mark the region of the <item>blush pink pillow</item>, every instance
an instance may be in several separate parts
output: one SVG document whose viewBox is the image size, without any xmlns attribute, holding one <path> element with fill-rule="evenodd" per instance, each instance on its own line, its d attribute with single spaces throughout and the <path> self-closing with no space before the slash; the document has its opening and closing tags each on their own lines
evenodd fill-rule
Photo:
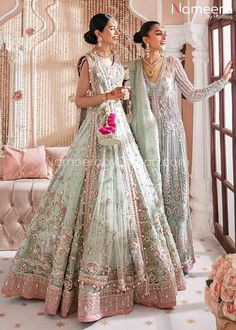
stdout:
<svg viewBox="0 0 236 330">
<path fill-rule="evenodd" d="M 22 149 L 18 149 L 10 146 L 5 146 L 3 166 L 2 172 L 2 176 L 3 180 L 12 180 L 24 178 L 48 178 L 47 174 L 47 170 L 46 153 L 44 146 L 40 146 L 35 148 Z"/>
<path fill-rule="evenodd" d="M 54 174 L 56 170 L 60 164 L 62 160 L 68 151 L 69 150 L 69 146 L 67 147 L 45 147 L 48 167 L 48 176 L 51 178 Z"/>
</svg>

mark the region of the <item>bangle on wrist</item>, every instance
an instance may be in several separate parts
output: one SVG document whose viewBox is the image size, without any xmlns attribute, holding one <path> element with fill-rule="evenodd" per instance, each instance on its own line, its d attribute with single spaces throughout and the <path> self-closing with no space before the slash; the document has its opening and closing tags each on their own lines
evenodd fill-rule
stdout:
<svg viewBox="0 0 236 330">
<path fill-rule="evenodd" d="M 103 93 L 102 96 L 102 101 L 105 102 L 107 101 L 107 93 Z"/>
</svg>

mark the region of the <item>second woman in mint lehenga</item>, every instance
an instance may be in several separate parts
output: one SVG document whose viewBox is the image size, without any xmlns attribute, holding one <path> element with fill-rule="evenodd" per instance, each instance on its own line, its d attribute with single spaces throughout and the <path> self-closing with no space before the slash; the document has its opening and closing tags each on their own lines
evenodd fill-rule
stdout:
<svg viewBox="0 0 236 330">
<path fill-rule="evenodd" d="M 132 134 L 120 101 L 126 93 L 121 86 L 124 78 L 124 69 L 115 59 L 109 47 L 117 41 L 117 24 L 110 15 L 98 14 L 91 19 L 90 31 L 85 34 L 85 40 L 92 44 L 97 44 L 94 49 L 85 56 L 81 70 L 81 77 L 78 85 L 77 100 L 79 107 L 88 108 L 86 117 L 72 145 L 55 174 L 41 203 L 39 211 L 30 224 L 26 236 L 15 258 L 7 276 L 2 291 L 7 296 L 18 296 L 45 300 L 45 312 L 49 314 L 59 313 L 64 317 L 77 310 L 79 320 L 83 322 L 95 321 L 103 317 L 130 312 L 134 303 L 160 308 L 170 308 L 176 305 L 176 292 L 185 288 L 182 270 L 178 253 L 164 212 L 164 208 L 151 181 Z M 98 129 L 103 122 L 105 111 L 110 109 L 116 116 L 116 133 L 121 142 L 113 146 L 104 146 L 98 142 Z"/>
<path fill-rule="evenodd" d="M 223 77 L 205 88 L 196 89 L 190 82 L 180 61 L 174 56 L 162 56 L 164 51 L 166 39 L 166 33 L 163 27 L 156 21 L 148 21 L 143 24 L 139 32 L 134 35 L 134 41 L 142 44 L 146 54 L 140 59 L 135 60 L 130 63 L 130 80 L 132 100 L 132 108 L 133 118 L 131 124 L 131 128 L 148 171 L 158 194 L 163 197 L 166 216 L 172 232 L 179 254 L 184 273 L 188 273 L 191 269 L 195 260 L 194 255 L 190 220 L 189 197 L 189 176 L 185 137 L 185 133 L 180 111 L 178 105 L 178 96 L 176 88 L 178 88 L 190 102 L 196 102 L 214 95 L 224 87 L 231 75 L 231 62 L 227 65 Z"/>
</svg>

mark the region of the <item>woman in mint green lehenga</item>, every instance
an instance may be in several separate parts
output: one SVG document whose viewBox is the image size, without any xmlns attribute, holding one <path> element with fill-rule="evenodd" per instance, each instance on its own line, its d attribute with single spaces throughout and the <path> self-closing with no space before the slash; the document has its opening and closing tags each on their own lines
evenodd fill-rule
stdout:
<svg viewBox="0 0 236 330">
<path fill-rule="evenodd" d="M 118 35 L 117 24 L 111 16 L 99 13 L 91 19 L 89 32 L 85 33 L 85 40 L 91 44 L 96 44 L 95 48 L 80 60 L 80 79 L 78 85 L 76 100 L 78 107 L 87 108 L 87 115 L 71 147 L 56 172 L 44 197 L 41 202 L 38 214 L 34 217 L 6 278 L 2 292 L 7 296 L 18 296 L 45 300 L 45 312 L 49 314 L 59 313 L 64 317 L 77 310 L 79 320 L 83 322 L 95 321 L 103 317 L 130 312 L 134 303 L 160 308 L 170 308 L 176 305 L 177 290 L 183 290 L 185 286 L 180 260 L 164 211 L 162 203 L 152 183 L 133 137 L 120 101 L 128 94 L 122 86 L 124 75 L 124 69 L 115 58 L 109 46 L 116 44 Z M 108 135 L 97 132 L 101 126 L 105 130 L 116 128 Z M 114 126 L 114 118 L 104 123 L 111 111 L 116 117 L 116 126 Z"/>
<path fill-rule="evenodd" d="M 205 88 L 195 89 L 189 80 L 180 61 L 175 57 L 171 56 L 167 57 L 163 55 L 166 39 L 166 33 L 163 27 L 156 21 L 148 21 L 143 24 L 139 32 L 134 35 L 134 42 L 142 44 L 146 54 L 140 59 L 132 61 L 129 67 L 133 118 L 131 124 L 131 128 L 148 171 L 158 194 L 163 197 L 166 216 L 172 232 L 179 254 L 184 273 L 188 273 L 195 261 L 193 248 L 189 206 L 189 177 L 184 127 L 178 105 L 177 87 L 190 102 L 196 102 L 209 97 L 220 91 L 226 84 L 231 75 L 232 71 L 230 62 L 225 69 L 223 77 Z M 155 153 L 158 144 L 159 152 Z"/>
</svg>

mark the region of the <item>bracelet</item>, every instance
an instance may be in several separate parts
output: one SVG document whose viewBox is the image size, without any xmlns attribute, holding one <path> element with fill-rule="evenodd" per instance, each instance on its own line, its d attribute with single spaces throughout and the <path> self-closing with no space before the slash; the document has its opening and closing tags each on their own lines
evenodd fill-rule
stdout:
<svg viewBox="0 0 236 330">
<path fill-rule="evenodd" d="M 107 101 L 107 93 L 103 93 L 102 96 L 102 101 L 105 102 Z"/>
</svg>

